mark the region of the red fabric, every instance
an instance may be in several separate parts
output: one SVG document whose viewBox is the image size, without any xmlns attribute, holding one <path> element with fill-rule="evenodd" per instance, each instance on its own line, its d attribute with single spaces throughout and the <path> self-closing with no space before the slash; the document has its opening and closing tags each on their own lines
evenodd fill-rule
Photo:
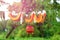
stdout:
<svg viewBox="0 0 60 40">
<path fill-rule="evenodd" d="M 34 27 L 30 25 L 27 25 L 26 30 L 27 33 L 30 34 L 34 32 Z"/>
</svg>

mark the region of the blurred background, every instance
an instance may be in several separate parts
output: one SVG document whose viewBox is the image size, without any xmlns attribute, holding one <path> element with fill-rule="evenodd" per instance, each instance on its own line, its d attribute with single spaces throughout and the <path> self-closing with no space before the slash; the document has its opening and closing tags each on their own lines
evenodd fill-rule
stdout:
<svg viewBox="0 0 60 40">
<path fill-rule="evenodd" d="M 60 0 L 0 0 L 0 40 L 60 40 Z M 38 23 L 40 24 L 34 23 L 29 24 L 32 25 L 33 25 L 34 29 L 34 33 L 29 35 L 28 33 L 27 35 L 26 29 L 27 23 L 23 22 L 23 24 L 20 24 L 20 22 L 16 22 L 11 20 L 9 16 L 8 17 L 9 13 L 10 13 L 14 15 L 18 14 L 19 12 L 23 12 L 28 15 L 31 14 L 32 11 L 38 12 L 43 10 L 47 11 L 46 12 L 46 17 L 44 21 L 44 23 Z M 17 24 L 19 26 L 16 27 L 14 26 L 15 28 L 12 33 L 11 33 L 7 39 L 6 38 L 6 37 L 10 31 L 13 27 L 12 25 L 16 25 Z M 14 24 L 14 23 L 15 23 L 15 24 Z"/>
</svg>

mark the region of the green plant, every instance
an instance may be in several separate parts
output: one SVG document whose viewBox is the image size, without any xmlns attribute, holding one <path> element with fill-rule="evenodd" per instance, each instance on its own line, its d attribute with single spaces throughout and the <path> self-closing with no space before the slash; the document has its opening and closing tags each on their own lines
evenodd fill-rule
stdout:
<svg viewBox="0 0 60 40">
<path fill-rule="evenodd" d="M 51 40 L 60 40 L 60 35 L 56 34 L 54 35 L 53 36 L 52 38 L 51 36 Z"/>
</svg>

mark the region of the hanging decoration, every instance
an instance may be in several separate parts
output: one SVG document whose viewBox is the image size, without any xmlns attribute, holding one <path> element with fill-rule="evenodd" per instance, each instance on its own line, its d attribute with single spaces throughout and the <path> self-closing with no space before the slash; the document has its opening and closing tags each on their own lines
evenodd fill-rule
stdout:
<svg viewBox="0 0 60 40">
<path fill-rule="evenodd" d="M 28 17 L 25 17 L 25 22 L 30 23 L 34 20 L 33 17 L 34 19 L 34 14 L 32 14 Z"/>
<path fill-rule="evenodd" d="M 10 12 L 9 16 L 11 20 L 15 21 L 19 21 L 21 16 L 20 12 L 17 16 L 13 16 Z"/>
<path fill-rule="evenodd" d="M 35 18 L 36 23 L 40 23 L 42 20 L 42 14 L 38 14 L 38 16 L 34 15 L 34 20 Z"/>
<path fill-rule="evenodd" d="M 31 15 L 26 16 L 26 15 L 23 14 L 20 14 L 20 13 L 16 16 L 15 17 L 12 14 L 9 14 L 10 19 L 14 21 L 21 21 L 21 19 L 24 20 L 24 22 L 26 22 L 26 23 L 31 23 L 31 22 L 35 21 L 36 23 L 43 23 L 45 19 L 46 16 L 46 13 L 39 13 L 38 11 L 37 16 L 36 13 L 33 13 L 32 11 Z M 23 18 L 25 18 L 23 19 Z M 24 16 L 25 16 L 25 17 Z M 22 18 L 21 18 L 22 17 Z"/>
</svg>

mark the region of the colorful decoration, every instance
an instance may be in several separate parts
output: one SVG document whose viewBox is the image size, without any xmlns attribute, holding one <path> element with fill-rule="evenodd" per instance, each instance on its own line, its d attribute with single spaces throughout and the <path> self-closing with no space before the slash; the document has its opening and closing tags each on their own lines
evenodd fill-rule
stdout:
<svg viewBox="0 0 60 40">
<path fill-rule="evenodd" d="M 37 13 L 38 15 L 35 14 L 35 12 L 32 12 L 30 16 L 25 17 L 24 16 L 24 14 L 20 14 L 20 13 L 16 16 L 14 17 L 10 12 L 9 16 L 13 21 L 17 21 L 18 20 L 22 21 L 23 17 L 25 18 L 24 19 L 25 22 L 30 24 L 31 22 L 35 21 L 37 23 L 43 23 L 45 19 L 46 15 L 46 12 L 44 10 L 43 12 L 39 12 Z M 27 24 L 26 29 L 27 34 L 31 34 L 34 33 L 34 27 L 30 25 L 28 25 Z M 6 37 L 7 39 L 8 37 L 15 28 L 11 28 L 13 29 L 10 31 Z"/>
<path fill-rule="evenodd" d="M 42 14 L 38 14 L 38 16 L 34 15 L 34 18 L 37 23 L 40 23 L 42 20 Z"/>
<path fill-rule="evenodd" d="M 28 19 L 28 17 L 25 17 L 25 22 L 30 23 L 33 21 L 34 15 L 35 14 L 31 14 Z"/>
<path fill-rule="evenodd" d="M 32 34 L 34 31 L 34 27 L 30 25 L 27 25 L 26 27 L 26 31 L 28 34 Z"/>
<path fill-rule="evenodd" d="M 20 13 L 16 16 L 15 17 L 10 13 L 9 15 L 10 19 L 14 21 L 18 21 L 20 19 L 21 15 Z"/>
<path fill-rule="evenodd" d="M 24 20 L 26 23 L 30 23 L 34 21 L 37 23 L 43 23 L 45 19 L 46 15 L 46 13 L 38 13 L 37 15 L 33 13 L 30 14 L 32 15 L 27 16 L 25 15 L 27 17 L 24 17 L 24 15 L 25 14 L 20 14 L 20 13 L 15 17 L 11 14 L 9 14 L 10 19 L 12 19 L 14 21 L 20 21 L 18 20 L 22 21 L 23 19 L 24 18 Z"/>
</svg>

